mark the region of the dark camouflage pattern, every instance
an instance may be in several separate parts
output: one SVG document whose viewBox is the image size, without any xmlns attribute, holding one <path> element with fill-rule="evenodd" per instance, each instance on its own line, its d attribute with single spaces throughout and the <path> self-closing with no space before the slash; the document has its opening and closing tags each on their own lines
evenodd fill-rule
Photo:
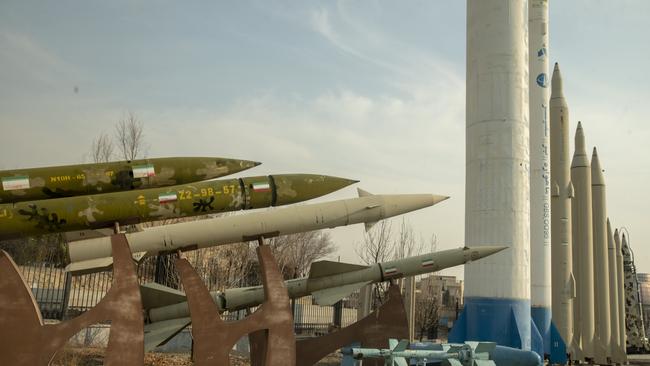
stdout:
<svg viewBox="0 0 650 366">
<path fill-rule="evenodd" d="M 251 168 L 260 164 L 252 161 L 212 157 L 174 157 L 170 158 L 159 158 L 128 161 L 48 167 L 0 171 L 0 203 L 11 203 L 124 191 L 148 188 L 156 188 L 202 181 L 230 175 Z"/>
<path fill-rule="evenodd" d="M 645 353 L 650 352 L 650 345 L 646 335 L 644 322 L 643 311 L 640 295 L 639 286 L 633 253 L 627 241 L 625 234 L 623 234 L 621 248 L 623 257 L 624 279 L 625 309 L 626 347 L 630 353 L 635 353 L 640 352 Z"/>
<path fill-rule="evenodd" d="M 191 184 L 131 191 L 81 196 L 7 204 L 0 204 L 0 239 L 23 236 L 111 227 L 116 223 L 131 224 L 175 218 L 291 204 L 308 200 L 336 191 L 357 181 L 321 175 L 294 174 L 282 175 L 248 177 L 237 179 L 216 180 Z"/>
</svg>

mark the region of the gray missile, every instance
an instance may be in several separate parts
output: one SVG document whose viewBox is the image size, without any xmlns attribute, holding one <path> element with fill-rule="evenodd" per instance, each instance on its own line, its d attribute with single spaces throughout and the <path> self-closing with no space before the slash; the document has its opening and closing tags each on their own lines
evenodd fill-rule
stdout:
<svg viewBox="0 0 650 366">
<path fill-rule="evenodd" d="M 577 275 L 576 282 L 577 288 L 578 312 L 573 315 L 579 314 L 579 331 L 582 351 L 581 358 L 593 360 L 594 356 L 594 336 L 595 330 L 594 299 L 593 233 L 592 214 L 591 171 L 589 159 L 586 153 L 583 129 L 579 121 L 575 137 L 575 150 L 571 167 L 571 180 L 575 189 L 575 196 L 572 202 L 572 213 L 573 225 L 572 229 L 574 250 L 574 271 Z"/>
<path fill-rule="evenodd" d="M 433 272 L 483 258 L 506 249 L 506 246 L 482 246 L 480 247 L 450 249 L 366 266 L 327 261 L 320 261 L 312 264 L 309 277 L 289 280 L 285 282 L 289 297 L 293 299 L 311 295 L 318 305 L 332 305 L 365 285 Z M 143 302 L 149 323 L 145 327 L 145 348 L 149 350 L 165 341 L 188 325 L 190 321 L 189 309 L 182 292 L 153 283 L 142 286 Z M 233 311 L 254 307 L 262 303 L 265 298 L 263 286 L 227 289 L 223 292 L 213 292 L 212 296 L 219 311 Z"/>
<path fill-rule="evenodd" d="M 607 231 L 609 280 L 608 282 L 610 291 L 609 296 L 610 302 L 611 345 L 612 353 L 612 361 L 618 364 L 622 364 L 624 361 L 623 355 L 621 355 L 620 344 L 620 337 L 619 333 L 620 329 L 619 323 L 619 314 L 617 278 L 618 274 L 616 252 L 616 246 L 609 219 L 607 219 Z"/>
<path fill-rule="evenodd" d="M 625 296 L 624 281 L 624 275 L 623 260 L 622 247 L 618 229 L 616 229 L 614 233 L 614 239 L 616 251 L 616 259 L 617 281 L 618 296 L 619 338 L 619 354 L 622 355 L 624 361 L 626 361 L 626 341 L 627 343 L 626 325 L 625 321 L 626 317 Z"/>
<path fill-rule="evenodd" d="M 551 181 L 551 235 L 552 267 L 552 319 L 570 354 L 573 343 L 574 333 L 573 301 L 576 290 L 573 268 L 571 202 L 574 192 L 570 178 L 569 127 L 569 112 L 566 100 L 563 94 L 561 72 L 556 62 L 552 77 L 552 90 L 550 104 Z"/>
<path fill-rule="evenodd" d="M 595 300 L 596 330 L 594 342 L 595 344 L 595 362 L 602 365 L 609 363 L 608 359 L 611 359 L 612 353 L 611 341 L 610 308 L 609 304 L 610 296 L 609 288 L 608 267 L 607 224 L 606 187 L 603 173 L 596 149 L 594 146 L 591 163 L 592 212 L 593 226 L 594 282 L 600 284 L 595 287 Z"/>
<path fill-rule="evenodd" d="M 367 230 L 380 220 L 434 205 L 448 198 L 444 196 L 426 194 L 374 195 L 358 189 L 359 197 L 355 198 L 314 204 L 299 205 L 249 213 L 242 215 L 236 215 L 148 228 L 143 231 L 125 234 L 132 252 L 152 254 L 165 251 L 188 250 L 253 240 L 263 237 L 267 238 L 283 235 L 364 223 Z M 110 236 L 68 243 L 68 250 L 71 263 L 66 269 L 71 272 L 82 272 L 108 267 L 112 264 Z"/>
</svg>

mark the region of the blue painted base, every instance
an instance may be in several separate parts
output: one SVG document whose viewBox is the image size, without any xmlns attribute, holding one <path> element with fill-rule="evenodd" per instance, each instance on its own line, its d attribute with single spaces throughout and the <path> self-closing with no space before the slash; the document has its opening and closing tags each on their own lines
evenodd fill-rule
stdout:
<svg viewBox="0 0 650 366">
<path fill-rule="evenodd" d="M 550 335 L 551 342 L 550 343 L 550 355 L 549 360 L 551 364 L 556 364 L 563 365 L 568 362 L 566 342 L 562 338 L 554 324 L 552 322 L 551 326 Z"/>
<path fill-rule="evenodd" d="M 540 355 L 550 355 L 550 344 L 551 340 L 550 336 L 551 320 L 551 309 L 546 307 L 531 307 L 531 316 L 534 323 L 536 327 L 540 334 L 543 345 L 543 353 L 540 353 Z"/>
<path fill-rule="evenodd" d="M 454 325 L 449 335 L 449 343 L 461 343 L 467 341 L 491 341 L 504 346 L 527 350 L 531 350 L 531 309 L 529 300 L 513 299 L 503 299 L 466 297 L 463 311 Z"/>
</svg>

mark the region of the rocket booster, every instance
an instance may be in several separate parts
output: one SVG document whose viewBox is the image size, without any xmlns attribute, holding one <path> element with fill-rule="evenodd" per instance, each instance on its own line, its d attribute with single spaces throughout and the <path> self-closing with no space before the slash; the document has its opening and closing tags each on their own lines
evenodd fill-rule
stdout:
<svg viewBox="0 0 650 366">
<path fill-rule="evenodd" d="M 616 253 L 616 246 L 611 226 L 610 220 L 607 218 L 607 232 L 608 254 L 609 283 L 610 293 L 609 292 L 610 305 L 611 342 L 612 352 L 612 361 L 616 363 L 623 364 L 624 360 L 624 355 L 621 351 L 620 340 L 619 312 L 618 295 L 619 289 L 617 279 L 618 273 Z"/>
<path fill-rule="evenodd" d="M 12 203 L 66 197 L 125 191 L 136 189 L 155 188 L 189 183 L 212 179 L 233 174 L 256 166 L 261 163 L 252 161 L 214 157 L 172 157 L 168 158 L 137 159 L 139 160 L 33 168 L 0 171 L 2 186 L 0 190 L 0 203 Z"/>
<path fill-rule="evenodd" d="M 244 214 L 148 228 L 140 232 L 126 234 L 132 253 L 145 252 L 151 254 L 159 252 L 201 248 L 253 240 L 263 237 L 270 237 L 364 223 L 367 229 L 380 220 L 434 205 L 449 197 L 427 194 L 381 195 L 373 195 L 359 189 L 359 197 L 322 203 L 301 205 Z M 112 262 L 110 237 L 97 238 L 72 242 L 68 246 L 71 263 L 67 269 L 74 272 L 109 266 Z"/>
<path fill-rule="evenodd" d="M 575 189 L 575 197 L 572 203 L 574 266 L 574 273 L 579 274 L 576 280 L 578 292 L 577 296 L 579 309 L 573 314 L 579 314 L 579 326 L 583 359 L 593 359 L 595 355 L 594 350 L 595 321 L 594 304 L 594 265 L 593 242 L 593 225 L 591 181 L 591 169 L 589 159 L 586 153 L 584 131 L 579 121 L 575 136 L 575 151 L 571 166 L 571 179 Z"/>
<path fill-rule="evenodd" d="M 503 246 L 482 246 L 469 248 L 467 247 L 447 250 L 365 266 L 327 261 L 320 261 L 312 264 L 309 277 L 289 280 L 285 283 L 290 299 L 311 295 L 318 305 L 332 305 L 351 293 L 368 284 L 434 272 L 486 257 L 507 248 Z M 186 301 L 160 306 L 160 299 L 171 298 L 167 296 L 158 296 L 160 293 L 184 296 L 181 292 L 154 283 L 142 286 L 143 299 L 155 299 L 144 303 L 150 324 L 145 326 L 146 340 L 146 348 L 150 349 L 162 343 L 189 323 L 189 309 Z M 227 289 L 223 292 L 215 292 L 211 294 L 220 312 L 254 307 L 264 302 L 265 296 L 263 286 Z M 175 325 L 174 332 L 165 331 L 171 323 Z"/>
<path fill-rule="evenodd" d="M 182 217 L 194 216 L 290 204 L 311 199 L 333 192 L 356 182 L 348 179 L 320 175 L 302 174 L 288 174 L 217 180 L 159 188 L 54 199 L 0 205 L 0 238 L 28 235 L 37 235 L 58 232 L 65 232 L 112 227 L 116 222 L 122 224 L 131 224 Z"/>
<path fill-rule="evenodd" d="M 610 292 L 608 272 L 610 273 L 608 262 L 606 190 L 605 181 L 596 148 L 594 146 L 591 164 L 591 171 L 593 226 L 594 273 L 594 282 L 601 285 L 595 287 L 595 308 L 596 322 L 595 353 L 596 357 L 595 362 L 599 364 L 607 364 L 612 355 L 610 313 Z"/>
</svg>

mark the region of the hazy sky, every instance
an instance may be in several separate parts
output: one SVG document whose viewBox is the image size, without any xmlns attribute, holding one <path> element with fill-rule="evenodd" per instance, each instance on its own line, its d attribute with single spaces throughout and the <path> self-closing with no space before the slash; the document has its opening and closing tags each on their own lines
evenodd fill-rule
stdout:
<svg viewBox="0 0 650 366">
<path fill-rule="evenodd" d="M 320 173 L 362 180 L 357 186 L 375 193 L 438 193 L 453 197 L 442 204 L 406 216 L 421 237 L 437 234 L 442 249 L 462 246 L 464 233 L 465 73 L 465 1 L 296 1 L 178 2 L 174 1 L 42 2 L 3 0 L 0 7 L 0 169 L 76 163 L 85 161 L 92 139 L 102 132 L 112 133 L 113 125 L 127 111 L 133 111 L 144 123 L 149 156 L 223 156 L 263 161 L 263 165 L 245 174 L 254 175 L 272 173 Z M 639 271 L 650 272 L 649 249 L 644 247 L 650 232 L 648 209 L 650 202 L 650 129 L 646 114 L 650 98 L 648 65 L 650 54 L 647 26 L 650 16 L 650 2 L 643 0 L 593 0 L 551 1 L 550 54 L 552 62 L 560 62 L 574 130 L 577 120 L 583 120 L 589 149 L 596 144 L 606 175 L 609 214 L 615 227 L 628 227 Z M 332 230 L 342 261 L 356 261 L 353 245 L 362 239 L 363 226 Z M 347 188 L 328 199 L 356 196 L 355 188 Z M 446 272 L 462 274 L 462 269 Z"/>
</svg>

